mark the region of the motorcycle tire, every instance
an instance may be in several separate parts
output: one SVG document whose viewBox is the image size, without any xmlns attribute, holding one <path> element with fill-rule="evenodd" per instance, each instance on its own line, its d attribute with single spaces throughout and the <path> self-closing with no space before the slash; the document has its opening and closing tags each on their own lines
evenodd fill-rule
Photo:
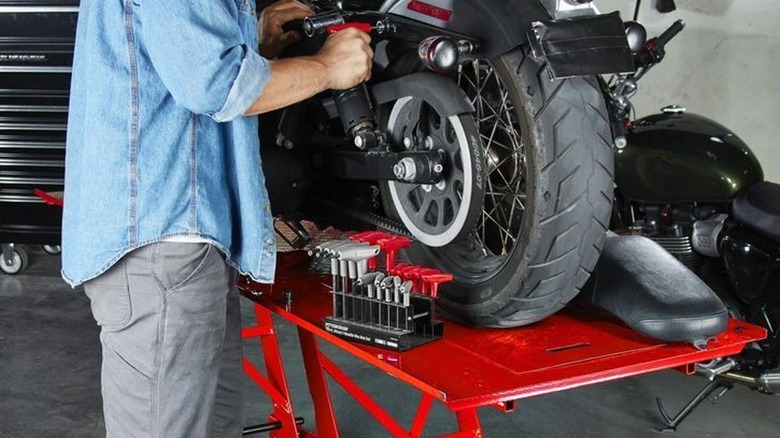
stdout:
<svg viewBox="0 0 780 438">
<path fill-rule="evenodd" d="M 440 287 L 439 305 L 449 316 L 471 325 L 486 327 L 516 327 L 536 322 L 558 311 L 577 295 L 592 271 L 602 250 L 611 213 L 613 182 L 613 164 L 610 129 L 605 105 L 599 85 L 595 77 L 551 80 L 546 66 L 531 57 L 527 48 L 522 46 L 495 59 L 482 62 L 491 68 L 505 91 L 503 100 L 509 99 L 514 107 L 507 117 L 513 119 L 512 129 L 524 148 L 522 157 L 513 158 L 512 181 L 501 175 L 503 182 L 487 187 L 482 220 L 470 238 L 458 240 L 440 248 L 435 248 L 416 243 L 405 254 L 412 263 L 434 267 L 454 275 L 454 281 Z M 492 216 L 507 216 L 505 234 L 497 230 L 501 244 L 486 244 L 491 236 L 487 231 L 496 221 Z M 487 179 L 496 178 L 495 171 L 506 163 L 490 156 L 497 153 L 485 144 Z M 496 127 L 480 125 L 484 143 L 496 135 Z M 385 199 L 387 214 L 392 217 L 399 217 L 395 207 Z M 471 95 L 476 107 L 482 104 L 479 97 Z M 515 215 L 516 204 L 525 208 Z M 490 159 L 495 160 L 493 168 L 489 169 Z M 523 179 L 515 184 L 514 178 Z"/>
</svg>

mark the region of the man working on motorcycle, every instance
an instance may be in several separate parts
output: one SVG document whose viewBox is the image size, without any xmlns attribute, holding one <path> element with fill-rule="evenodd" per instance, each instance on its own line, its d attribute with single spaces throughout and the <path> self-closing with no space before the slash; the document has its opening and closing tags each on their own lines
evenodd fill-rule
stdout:
<svg viewBox="0 0 780 438">
<path fill-rule="evenodd" d="M 243 427 L 239 298 L 234 287 L 236 269 L 266 284 L 273 281 L 275 259 L 274 234 L 260 163 L 256 118 L 247 116 L 286 106 L 328 89 L 346 89 L 370 78 L 372 54 L 366 34 L 350 29 L 331 36 L 316 56 L 269 61 L 258 54 L 258 38 L 264 55 L 273 55 L 296 38 L 282 30 L 283 23 L 313 14 L 309 8 L 293 0 L 281 0 L 264 10 L 260 35 L 253 0 L 81 0 L 78 23 L 68 129 L 63 244 L 63 277 L 73 286 L 83 283 L 99 326 L 103 348 L 102 389 L 107 436 L 132 437 L 239 437 Z"/>
</svg>

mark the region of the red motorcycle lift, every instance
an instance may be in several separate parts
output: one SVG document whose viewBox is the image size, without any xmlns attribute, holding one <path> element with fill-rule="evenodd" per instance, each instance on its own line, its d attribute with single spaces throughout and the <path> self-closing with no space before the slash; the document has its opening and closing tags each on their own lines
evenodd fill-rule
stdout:
<svg viewBox="0 0 780 438">
<path fill-rule="evenodd" d="M 696 363 L 737 354 L 749 343 L 764 338 L 767 334 L 761 328 L 732 319 L 726 331 L 709 342 L 706 350 L 700 350 L 687 343 L 666 343 L 642 336 L 601 312 L 572 306 L 536 324 L 522 328 L 497 330 L 471 328 L 446 321 L 444 339 L 404 352 L 393 352 L 366 345 L 348 342 L 325 331 L 322 327 L 323 318 L 329 315 L 332 308 L 328 277 L 308 270 L 309 259 L 303 252 L 279 254 L 276 283 L 272 286 L 253 283 L 244 278 L 240 280 L 242 294 L 254 303 L 257 325 L 243 329 L 243 338 L 260 338 L 267 374 L 263 375 L 248 359 L 244 359 L 244 371 L 272 400 L 273 412 L 269 419 L 272 437 L 339 437 L 326 377 L 326 373 L 350 394 L 392 435 L 398 437 L 421 437 L 433 401 L 437 400 L 457 415 L 458 431 L 447 437 L 483 437 L 477 408 L 491 406 L 506 412 L 512 411 L 516 400 L 591 384 L 673 368 L 692 373 Z M 326 341 L 421 391 L 423 395 L 410 429 L 406 429 L 318 349 L 318 338 Z M 309 386 L 315 410 L 316 435 L 297 425 L 271 316 L 271 311 L 297 326 Z"/>
</svg>

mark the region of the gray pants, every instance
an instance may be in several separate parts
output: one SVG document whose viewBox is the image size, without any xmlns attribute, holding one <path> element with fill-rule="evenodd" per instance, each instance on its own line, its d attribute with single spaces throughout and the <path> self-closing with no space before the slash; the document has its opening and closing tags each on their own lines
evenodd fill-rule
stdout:
<svg viewBox="0 0 780 438">
<path fill-rule="evenodd" d="M 92 312 L 101 329 L 100 339 L 103 347 L 102 390 L 107 437 L 194 437 L 232 438 L 241 436 L 243 416 L 243 385 L 240 308 L 234 270 L 227 266 L 219 250 L 209 244 L 160 242 L 135 250 L 99 277 L 84 284 L 91 302 Z"/>
</svg>

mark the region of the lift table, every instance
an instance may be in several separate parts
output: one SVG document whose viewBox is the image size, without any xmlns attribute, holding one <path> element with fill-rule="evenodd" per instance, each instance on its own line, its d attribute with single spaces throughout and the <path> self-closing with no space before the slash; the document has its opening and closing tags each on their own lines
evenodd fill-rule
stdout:
<svg viewBox="0 0 780 438">
<path fill-rule="evenodd" d="M 331 313 L 332 304 L 328 286 L 331 278 L 308 270 L 309 258 L 300 252 L 280 254 L 276 283 L 272 286 L 255 284 L 245 279 L 239 280 L 243 295 L 253 301 L 258 325 L 243 329 L 244 338 L 260 338 L 266 369 L 265 376 L 248 360 L 244 359 L 244 370 L 253 381 L 270 396 L 275 410 L 270 418 L 273 437 L 309 436 L 332 437 L 339 436 L 326 378 L 326 373 L 350 394 L 395 437 L 420 437 L 432 403 L 437 400 L 456 414 L 458 431 L 447 437 L 483 437 L 477 412 L 477 408 L 491 406 L 507 412 L 513 411 L 516 400 L 591 384 L 673 368 L 692 373 L 696 363 L 736 354 L 747 344 L 765 336 L 765 330 L 733 319 L 726 332 L 710 341 L 706 350 L 699 350 L 687 343 L 665 343 L 644 337 L 602 313 L 572 306 L 534 325 L 515 329 L 477 329 L 446 321 L 443 339 L 405 352 L 394 352 L 343 340 L 322 329 L 323 318 Z M 410 430 L 403 427 L 317 348 L 319 339 L 326 341 L 421 391 L 423 395 Z M 305 431 L 296 422 L 271 317 L 271 312 L 297 326 L 309 387 L 315 407 L 316 434 Z"/>
</svg>

